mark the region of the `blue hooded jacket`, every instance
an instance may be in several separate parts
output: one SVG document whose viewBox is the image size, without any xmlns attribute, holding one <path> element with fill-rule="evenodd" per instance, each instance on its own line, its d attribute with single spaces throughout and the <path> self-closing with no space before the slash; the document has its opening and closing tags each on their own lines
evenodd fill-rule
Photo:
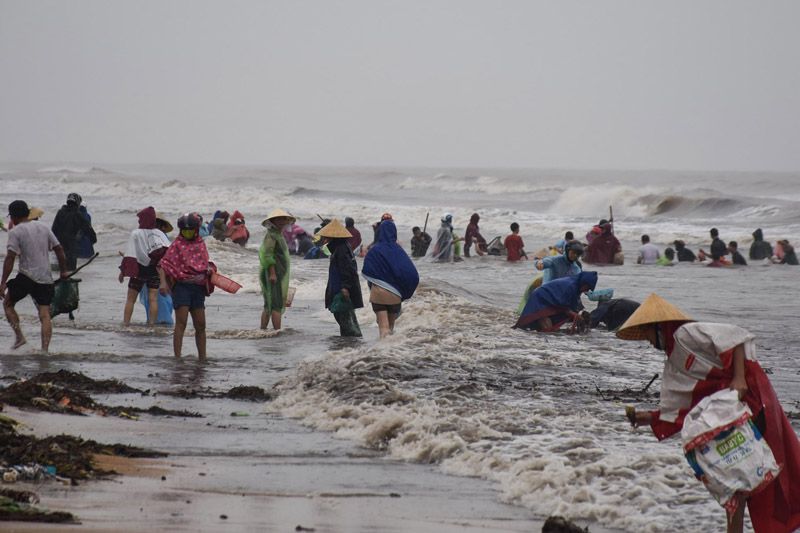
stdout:
<svg viewBox="0 0 800 533">
<path fill-rule="evenodd" d="M 583 272 L 575 276 L 558 279 L 540 287 L 532 292 L 515 327 L 525 327 L 544 317 L 566 315 L 568 311 L 578 312 L 580 304 L 581 289 L 587 287 L 593 290 L 597 284 L 598 276 L 597 272 Z"/>
<path fill-rule="evenodd" d="M 397 289 L 402 300 L 407 300 L 414 294 L 419 282 L 419 276 L 413 262 L 401 246 L 397 244 L 397 228 L 392 220 L 383 220 L 380 225 L 378 231 L 377 242 L 371 247 L 364 260 L 362 271 L 363 275 L 386 283 Z"/>
</svg>

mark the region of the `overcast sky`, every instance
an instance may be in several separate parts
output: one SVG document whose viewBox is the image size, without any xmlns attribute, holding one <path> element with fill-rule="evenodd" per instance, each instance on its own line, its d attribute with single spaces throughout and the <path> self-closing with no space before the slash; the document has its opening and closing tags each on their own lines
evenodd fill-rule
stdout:
<svg viewBox="0 0 800 533">
<path fill-rule="evenodd" d="M 613 168 L 800 170 L 800 2 L 790 1 L 500 1 L 361 1 L 79 1 L 0 0 L 0 160 L 101 162 Z"/>
</svg>

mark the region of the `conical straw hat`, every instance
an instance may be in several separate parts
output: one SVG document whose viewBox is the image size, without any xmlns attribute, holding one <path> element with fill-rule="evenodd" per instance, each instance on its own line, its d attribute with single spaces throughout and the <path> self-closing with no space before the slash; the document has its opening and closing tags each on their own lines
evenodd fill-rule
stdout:
<svg viewBox="0 0 800 533">
<path fill-rule="evenodd" d="M 31 207 L 29 212 L 28 219 L 29 220 L 35 220 L 39 218 L 44 215 L 44 210 L 38 207 Z"/>
<path fill-rule="evenodd" d="M 167 218 L 167 217 L 162 214 L 164 213 L 156 212 L 156 220 L 164 223 L 166 227 L 165 227 L 163 232 L 168 233 L 172 232 L 174 228 Z"/>
<path fill-rule="evenodd" d="M 316 235 L 321 237 L 336 238 L 343 238 L 348 239 L 352 237 L 352 235 L 342 224 L 338 219 L 334 219 L 323 227 Z"/>
<path fill-rule="evenodd" d="M 693 320 L 676 307 L 653 292 L 616 332 L 616 337 L 626 340 L 644 340 L 648 338 L 646 326 L 653 324 L 664 322 L 691 322 Z"/>
<path fill-rule="evenodd" d="M 290 219 L 290 224 L 296 222 L 296 218 L 286 211 L 280 208 L 277 208 L 272 211 L 269 214 L 262 222 L 262 226 L 267 226 L 267 224 L 270 220 L 275 218 L 286 217 Z"/>
</svg>

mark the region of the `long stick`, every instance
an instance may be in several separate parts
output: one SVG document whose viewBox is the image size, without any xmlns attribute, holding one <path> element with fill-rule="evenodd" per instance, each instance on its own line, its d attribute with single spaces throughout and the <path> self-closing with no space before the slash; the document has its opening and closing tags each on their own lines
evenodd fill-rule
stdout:
<svg viewBox="0 0 800 533">
<path fill-rule="evenodd" d="M 646 386 L 642 389 L 641 394 L 644 394 L 658 377 L 660 376 L 658 375 L 660 374 L 656 373 Z"/>
<path fill-rule="evenodd" d="M 609 207 L 609 220 L 611 223 L 611 231 L 612 235 L 614 233 L 613 216 L 613 210 L 611 204 Z"/>
<path fill-rule="evenodd" d="M 427 226 L 427 225 L 429 218 L 429 213 L 430 215 L 429 211 L 426 215 L 426 217 L 423 229 L 423 234 L 425 233 Z"/>
<path fill-rule="evenodd" d="M 88 265 L 96 258 L 100 255 L 99 252 L 97 252 L 83 264 L 66 277 L 66 278 L 55 281 L 55 283 L 71 278 L 76 274 L 82 269 Z"/>
</svg>

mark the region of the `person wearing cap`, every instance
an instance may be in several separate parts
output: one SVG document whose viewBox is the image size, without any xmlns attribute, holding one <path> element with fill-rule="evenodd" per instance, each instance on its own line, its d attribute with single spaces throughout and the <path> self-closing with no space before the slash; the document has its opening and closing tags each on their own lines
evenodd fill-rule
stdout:
<svg viewBox="0 0 800 533">
<path fill-rule="evenodd" d="M 330 252 L 330 258 L 328 276 L 325 295 L 325 308 L 332 312 L 340 328 L 340 336 L 345 337 L 362 337 L 355 310 L 363 307 L 363 299 L 356 261 L 348 242 L 353 236 L 338 219 L 333 219 L 316 235 L 325 241 Z"/>
<path fill-rule="evenodd" d="M 556 256 L 549 256 L 535 261 L 534 265 L 537 270 L 543 271 L 542 285 L 564 277 L 574 276 L 578 274 L 582 271 L 582 266 L 579 260 L 585 250 L 583 246 L 578 240 L 571 240 L 564 247 L 565 250 L 563 254 Z"/>
<path fill-rule="evenodd" d="M 70 193 L 67 198 L 66 204 L 61 207 L 55 217 L 51 229 L 63 247 L 67 260 L 67 268 L 73 271 L 76 267 L 79 250 L 79 242 L 81 235 L 86 236 L 93 245 L 97 242 L 97 236 L 91 224 L 79 210 L 82 200 L 80 195 L 76 193 Z"/>
<path fill-rule="evenodd" d="M 287 244 L 282 234 L 282 230 L 286 225 L 294 223 L 297 219 L 283 209 L 278 208 L 272 211 L 261 224 L 268 229 L 259 251 L 260 267 L 259 277 L 264 304 L 261 319 L 261 328 L 266 330 L 271 320 L 274 330 L 280 330 L 282 317 L 285 310 L 290 276 L 290 257 Z"/>
<path fill-rule="evenodd" d="M 123 313 L 123 324 L 129 327 L 137 297 L 144 287 L 147 286 L 149 308 L 147 314 L 147 322 L 150 326 L 154 325 L 158 314 L 158 291 L 160 284 L 160 276 L 157 268 L 161 259 L 171 245 L 164 232 L 157 229 L 157 216 L 154 208 L 150 206 L 143 209 L 137 213 L 139 227 L 131 232 L 126 249 L 120 266 L 119 283 L 123 282 L 125 277 L 129 277 L 127 295 Z"/>
<path fill-rule="evenodd" d="M 695 322 L 678 308 L 652 293 L 619 329 L 615 335 L 623 340 L 645 340 L 666 354 L 662 379 L 659 410 L 641 412 L 631 408 L 625 411 L 632 426 L 649 425 L 657 438 L 662 440 L 680 432 L 686 415 L 704 398 L 726 389 L 738 391 L 739 397 L 751 409 L 756 427 L 769 445 L 776 461 L 782 468 L 780 474 L 764 488 L 746 499 L 755 532 L 791 532 L 800 526 L 800 442 L 782 408 L 766 374 L 756 359 L 755 336 L 743 328 L 726 324 Z M 744 505 L 739 505 L 737 510 L 728 516 L 728 532 L 742 532 Z"/>
<path fill-rule="evenodd" d="M 379 334 L 381 339 L 394 332 L 395 321 L 400 315 L 402 302 L 409 299 L 414 294 L 419 282 L 419 276 L 413 262 L 397 241 L 397 229 L 392 219 L 381 222 L 377 242 L 366 255 L 362 269 L 362 273 L 367 280 L 370 288 L 370 300 L 379 328 Z"/>
<path fill-rule="evenodd" d="M 29 220 L 30 210 L 27 204 L 21 200 L 17 200 L 8 205 L 9 216 L 15 227 L 8 231 L 7 251 L 0 280 L 0 297 L 3 301 L 5 315 L 15 335 L 15 341 L 11 349 L 16 349 L 25 344 L 26 340 L 21 328 L 19 317 L 15 309 L 15 304 L 30 294 L 37 307 L 41 328 L 41 349 L 43 353 L 48 353 L 52 332 L 50 307 L 54 294 L 54 286 L 51 274 L 49 252 L 53 250 L 58 260 L 61 280 L 68 278 L 66 259 L 63 248 L 52 231 L 44 224 L 35 220 Z M 19 257 L 18 272 L 14 279 L 9 280 L 17 257 Z"/>
</svg>

